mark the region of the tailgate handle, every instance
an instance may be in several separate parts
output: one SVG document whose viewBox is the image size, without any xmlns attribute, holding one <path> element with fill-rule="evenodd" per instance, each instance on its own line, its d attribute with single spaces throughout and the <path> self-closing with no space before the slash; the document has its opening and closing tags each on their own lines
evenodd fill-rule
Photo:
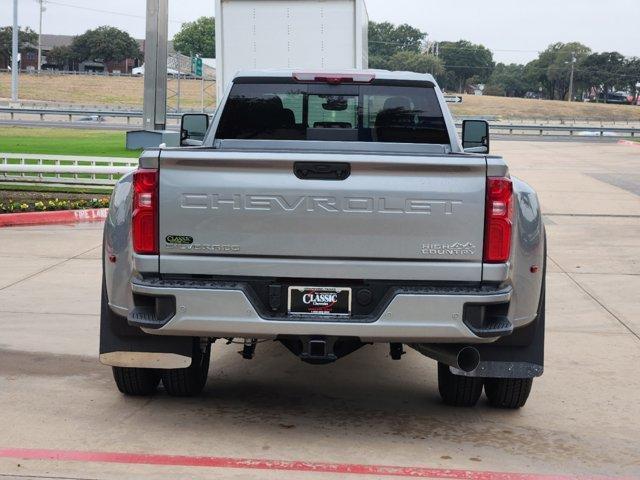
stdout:
<svg viewBox="0 0 640 480">
<path fill-rule="evenodd" d="M 296 162 L 294 165 L 294 172 L 297 178 L 304 180 L 322 180 L 339 181 L 347 179 L 351 173 L 351 167 L 349 163 L 330 163 L 308 162 Z"/>
</svg>

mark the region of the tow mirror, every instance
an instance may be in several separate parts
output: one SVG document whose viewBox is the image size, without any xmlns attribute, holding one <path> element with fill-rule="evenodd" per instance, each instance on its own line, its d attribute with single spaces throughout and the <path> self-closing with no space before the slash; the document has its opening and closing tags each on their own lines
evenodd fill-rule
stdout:
<svg viewBox="0 0 640 480">
<path fill-rule="evenodd" d="M 184 114 L 181 119 L 180 140 L 181 146 L 201 146 L 209 126 L 209 116 L 206 114 Z"/>
<path fill-rule="evenodd" d="M 462 135 L 463 151 L 470 153 L 481 153 L 488 154 L 490 150 L 490 140 L 489 125 L 487 121 L 481 120 L 463 120 Z"/>
</svg>

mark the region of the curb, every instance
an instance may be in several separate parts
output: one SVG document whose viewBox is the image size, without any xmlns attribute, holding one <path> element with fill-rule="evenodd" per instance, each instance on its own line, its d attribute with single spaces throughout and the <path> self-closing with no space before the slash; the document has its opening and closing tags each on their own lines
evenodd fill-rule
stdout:
<svg viewBox="0 0 640 480">
<path fill-rule="evenodd" d="M 346 475 L 384 478 L 416 478 L 450 480 L 578 480 L 582 479 L 601 480 L 622 480 L 629 477 L 610 477 L 597 475 L 583 476 L 564 474 L 540 474 L 466 470 L 425 467 L 392 466 L 369 464 L 354 464 L 315 462 L 295 460 L 258 459 L 244 458 L 148 454 L 40 449 L 8 448 L 0 448 L 0 458 L 5 459 L 37 460 L 59 462 L 104 463 L 131 465 L 147 465 L 169 467 L 185 467 L 219 469 L 237 469 L 245 471 L 262 471 L 331 474 L 325 478 L 342 478 Z"/>
<path fill-rule="evenodd" d="M 626 140 L 619 140 L 618 143 L 620 145 L 633 146 L 640 147 L 640 143 L 632 141 Z"/>
<path fill-rule="evenodd" d="M 0 227 L 35 225 L 64 224 L 70 224 L 74 223 L 102 221 L 107 218 L 108 212 L 107 208 L 102 209 L 68 210 L 45 212 L 32 212 L 22 213 L 0 214 Z"/>
</svg>

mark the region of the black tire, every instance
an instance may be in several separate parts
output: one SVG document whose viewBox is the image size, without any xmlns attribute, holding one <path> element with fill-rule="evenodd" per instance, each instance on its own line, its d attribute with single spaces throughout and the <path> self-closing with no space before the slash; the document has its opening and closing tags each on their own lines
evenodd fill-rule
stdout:
<svg viewBox="0 0 640 480">
<path fill-rule="evenodd" d="M 530 394 L 533 382 L 533 378 L 526 378 L 522 379 L 514 378 L 487 378 L 485 381 L 485 393 L 491 406 L 503 409 L 519 409 L 525 405 Z"/>
<path fill-rule="evenodd" d="M 155 369 L 151 369 L 120 367 L 112 367 L 113 374 L 115 382 L 120 392 L 129 396 L 148 396 L 155 393 L 160 380 L 160 376 Z"/>
<path fill-rule="evenodd" d="M 482 393 L 483 383 L 483 379 L 463 376 L 458 376 L 451 373 L 449 366 L 439 362 L 438 365 L 438 384 L 440 396 L 445 404 L 457 407 L 472 407 L 476 405 Z"/>
<path fill-rule="evenodd" d="M 201 350 L 199 339 L 195 339 L 192 358 L 192 363 L 188 368 L 163 370 L 161 372 L 162 382 L 167 393 L 172 396 L 183 397 L 188 397 L 200 394 L 206 383 L 209 369 L 211 349 L 211 344 L 208 345 L 203 353 Z"/>
</svg>

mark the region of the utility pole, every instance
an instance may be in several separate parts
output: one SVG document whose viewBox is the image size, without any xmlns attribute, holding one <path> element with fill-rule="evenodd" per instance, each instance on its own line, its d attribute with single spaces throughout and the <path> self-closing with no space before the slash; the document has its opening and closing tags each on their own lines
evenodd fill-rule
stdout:
<svg viewBox="0 0 640 480">
<path fill-rule="evenodd" d="M 167 80 L 168 0 L 147 0 L 146 33 L 145 47 L 144 100 L 144 130 L 164 130 L 166 126 Z"/>
<path fill-rule="evenodd" d="M 181 109 L 180 102 L 181 98 L 181 58 L 179 53 L 176 53 L 177 65 L 178 76 L 177 83 L 177 104 L 176 108 L 178 113 L 180 113 Z"/>
<path fill-rule="evenodd" d="M 146 33 L 144 47 L 144 87 L 143 110 L 143 130 L 128 131 L 126 137 L 127 149 L 148 148 L 162 146 L 176 147 L 180 145 L 180 133 L 166 130 L 167 116 L 167 79 L 168 59 L 167 55 L 168 43 L 168 10 L 169 0 L 146 0 Z"/>
<path fill-rule="evenodd" d="M 575 64 L 577 60 L 576 57 L 575 52 L 572 52 L 571 67 L 570 81 L 569 92 L 569 102 L 573 102 L 574 79 Z"/>
<path fill-rule="evenodd" d="M 39 20 L 38 43 L 38 67 L 37 69 L 40 73 L 42 64 L 42 28 L 43 20 L 44 4 L 44 0 L 37 0 L 39 4 Z"/>
<path fill-rule="evenodd" d="M 18 60 L 19 52 L 18 7 L 18 0 L 13 0 L 13 18 L 12 41 L 12 102 L 18 102 L 18 73 L 19 67 Z"/>
<path fill-rule="evenodd" d="M 205 93 L 205 83 L 204 72 L 202 72 L 201 75 L 201 112 L 205 114 L 205 107 L 204 103 Z"/>
</svg>

